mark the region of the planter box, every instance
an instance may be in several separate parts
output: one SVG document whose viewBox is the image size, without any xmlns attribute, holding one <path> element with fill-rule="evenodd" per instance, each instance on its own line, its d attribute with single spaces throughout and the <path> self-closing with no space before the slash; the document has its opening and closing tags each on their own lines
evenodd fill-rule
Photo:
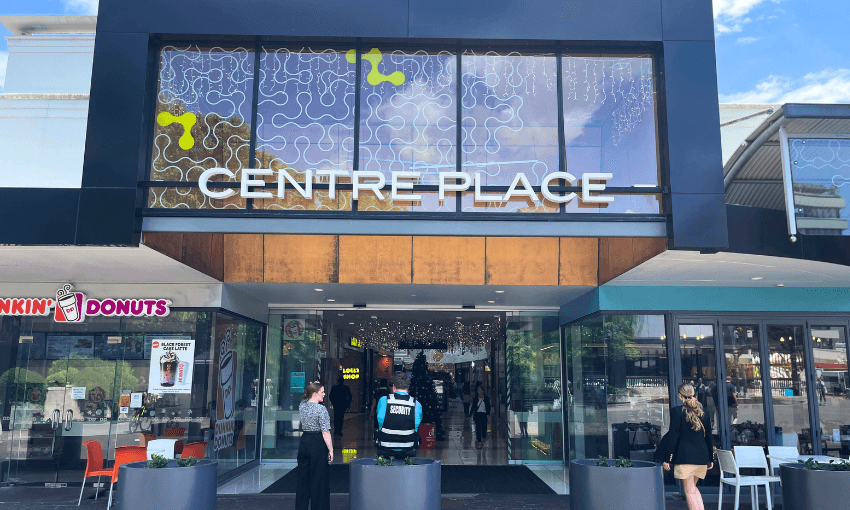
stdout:
<svg viewBox="0 0 850 510">
<path fill-rule="evenodd" d="M 573 460 L 570 465 L 570 510 L 608 510 L 622 507 L 627 503 L 629 510 L 665 510 L 665 504 L 662 465 L 653 462 L 633 461 L 634 468 L 598 467 L 595 460 Z M 614 459 L 608 459 L 609 464 L 614 467 Z"/>
<path fill-rule="evenodd" d="M 809 471 L 799 464 L 781 464 L 780 469 L 780 475 L 782 483 L 783 510 L 813 510 L 846 508 L 850 499 L 850 471 Z"/>
<path fill-rule="evenodd" d="M 435 459 L 415 457 L 416 465 L 407 466 L 400 460 L 396 460 L 394 466 L 376 466 L 374 458 L 357 459 L 350 463 L 350 510 L 441 510 L 441 462 Z"/>
<path fill-rule="evenodd" d="M 147 462 L 138 462 L 128 463 L 120 466 L 116 497 L 119 510 L 216 510 L 217 461 L 201 460 L 193 467 L 176 468 L 176 462 L 172 460 L 168 467 L 159 469 L 147 468 Z"/>
</svg>

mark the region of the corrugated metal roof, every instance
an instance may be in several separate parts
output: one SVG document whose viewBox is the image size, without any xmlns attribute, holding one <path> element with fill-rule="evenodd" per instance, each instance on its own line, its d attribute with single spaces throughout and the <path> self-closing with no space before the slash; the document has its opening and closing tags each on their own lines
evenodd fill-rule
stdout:
<svg viewBox="0 0 850 510">
<path fill-rule="evenodd" d="M 726 203 L 783 210 L 785 206 L 782 179 L 782 163 L 779 142 L 778 125 L 784 125 L 790 139 L 800 135 L 850 135 L 850 110 L 847 105 L 801 105 L 787 104 L 778 109 L 751 132 L 724 165 L 724 175 L 727 179 L 726 192 Z M 759 146 L 752 146 L 762 135 L 766 135 L 771 131 L 776 131 L 766 140 L 761 141 Z M 727 176 L 736 166 L 738 167 L 730 183 Z"/>
</svg>

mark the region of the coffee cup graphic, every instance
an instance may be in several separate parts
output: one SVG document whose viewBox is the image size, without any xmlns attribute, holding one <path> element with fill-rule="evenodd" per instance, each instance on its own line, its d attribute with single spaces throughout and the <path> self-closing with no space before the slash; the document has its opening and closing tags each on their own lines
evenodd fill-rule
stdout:
<svg viewBox="0 0 850 510">
<path fill-rule="evenodd" d="M 73 287 L 69 284 L 67 284 L 57 291 L 57 304 L 65 318 L 66 322 L 76 322 L 80 320 L 80 310 L 78 306 L 76 293 L 72 292 Z"/>
<path fill-rule="evenodd" d="M 179 359 L 173 351 L 166 351 L 165 354 L 160 357 L 160 385 L 164 387 L 170 387 L 174 386 L 179 362 Z"/>
<path fill-rule="evenodd" d="M 176 385 L 187 385 L 191 383 L 190 374 L 191 366 L 190 362 L 186 361 L 179 361 L 177 365 L 176 378 Z"/>
</svg>

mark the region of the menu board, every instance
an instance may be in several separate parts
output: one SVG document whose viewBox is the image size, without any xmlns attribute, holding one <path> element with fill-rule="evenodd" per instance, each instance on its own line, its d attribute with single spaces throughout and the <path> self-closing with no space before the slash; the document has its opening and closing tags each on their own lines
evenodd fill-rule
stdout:
<svg viewBox="0 0 850 510">
<path fill-rule="evenodd" d="M 94 357 L 94 349 L 95 337 L 91 335 L 82 336 L 78 335 L 56 335 L 52 334 L 46 336 L 46 359 L 55 360 L 69 358 L 73 359 L 90 358 Z"/>
</svg>

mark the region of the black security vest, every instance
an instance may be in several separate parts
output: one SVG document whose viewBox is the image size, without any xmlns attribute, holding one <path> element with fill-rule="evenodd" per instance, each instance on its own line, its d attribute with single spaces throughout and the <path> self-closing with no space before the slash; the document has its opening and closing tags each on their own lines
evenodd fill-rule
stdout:
<svg viewBox="0 0 850 510">
<path fill-rule="evenodd" d="M 403 450 L 413 448 L 416 442 L 415 415 L 416 400 L 410 395 L 395 393 L 387 396 L 387 405 L 384 420 L 380 431 L 379 446 L 391 450 Z"/>
</svg>

